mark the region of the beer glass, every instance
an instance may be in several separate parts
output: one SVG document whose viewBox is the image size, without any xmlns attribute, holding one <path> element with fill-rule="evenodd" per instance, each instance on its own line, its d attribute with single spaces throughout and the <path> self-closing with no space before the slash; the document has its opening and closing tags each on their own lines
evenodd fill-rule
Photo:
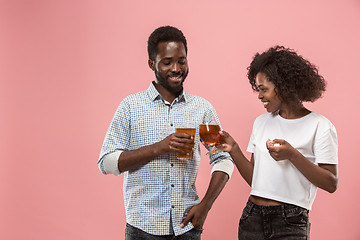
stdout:
<svg viewBox="0 0 360 240">
<path fill-rule="evenodd" d="M 180 127 L 178 127 L 174 130 L 178 133 L 185 133 L 191 136 L 192 136 L 193 139 L 195 139 L 196 128 L 191 128 L 191 126 L 184 127 L 184 125 Z M 188 154 L 185 154 L 177 153 L 177 157 L 181 159 L 191 159 L 193 158 L 194 150 L 193 152 L 194 143 L 192 144 L 185 143 L 189 146 L 192 147 L 192 150 L 187 149 L 183 148 L 178 148 L 180 149 L 187 153 Z"/>
<path fill-rule="evenodd" d="M 221 130 L 219 125 L 216 121 L 215 119 L 204 124 L 200 124 L 199 129 L 199 133 L 200 137 L 204 144 L 208 146 L 209 147 L 209 151 L 206 155 L 217 153 L 223 151 L 220 149 L 216 148 L 216 145 L 220 143 L 220 137 L 219 131 Z"/>
</svg>

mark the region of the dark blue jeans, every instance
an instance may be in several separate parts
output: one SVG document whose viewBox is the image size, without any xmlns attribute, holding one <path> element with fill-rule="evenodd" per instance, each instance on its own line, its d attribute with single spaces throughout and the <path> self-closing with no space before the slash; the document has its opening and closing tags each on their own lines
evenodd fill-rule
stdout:
<svg viewBox="0 0 360 240">
<path fill-rule="evenodd" d="M 202 230 L 194 228 L 187 232 L 183 234 L 178 236 L 170 235 L 161 236 L 149 234 L 137 228 L 130 225 L 131 224 L 126 224 L 125 235 L 125 240 L 200 240 L 201 236 Z"/>
<path fill-rule="evenodd" d="M 248 200 L 247 204 L 243 211 L 239 224 L 238 239 L 241 240 L 250 240 L 273 239 L 300 240 L 305 240 L 309 239 L 310 224 L 309 221 L 308 210 L 291 204 L 286 204 L 275 206 L 259 206 Z"/>
</svg>

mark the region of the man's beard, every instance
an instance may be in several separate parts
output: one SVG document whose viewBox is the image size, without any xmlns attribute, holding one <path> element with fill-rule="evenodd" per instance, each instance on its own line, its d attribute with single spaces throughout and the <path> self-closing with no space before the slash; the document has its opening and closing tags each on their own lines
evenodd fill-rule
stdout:
<svg viewBox="0 0 360 240">
<path fill-rule="evenodd" d="M 188 71 L 182 73 L 182 80 L 180 85 L 174 87 L 170 86 L 168 80 L 162 77 L 161 77 L 157 70 L 155 68 L 155 75 L 158 82 L 158 83 L 170 92 L 173 93 L 181 93 L 179 92 L 183 91 L 183 83 L 185 80 L 188 74 Z"/>
</svg>

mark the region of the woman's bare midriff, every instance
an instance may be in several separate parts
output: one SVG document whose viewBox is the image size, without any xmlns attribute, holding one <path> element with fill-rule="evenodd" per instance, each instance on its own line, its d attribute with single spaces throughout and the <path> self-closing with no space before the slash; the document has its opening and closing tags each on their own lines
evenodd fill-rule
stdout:
<svg viewBox="0 0 360 240">
<path fill-rule="evenodd" d="M 257 205 L 266 206 L 272 206 L 281 205 L 285 203 L 281 202 L 265 198 L 252 195 L 250 195 L 250 200 Z"/>
</svg>

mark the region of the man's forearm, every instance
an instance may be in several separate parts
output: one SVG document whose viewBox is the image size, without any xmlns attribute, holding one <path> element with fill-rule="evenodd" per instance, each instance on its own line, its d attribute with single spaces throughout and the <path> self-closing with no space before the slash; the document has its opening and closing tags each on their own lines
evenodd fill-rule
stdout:
<svg viewBox="0 0 360 240">
<path fill-rule="evenodd" d="M 120 172 L 124 172 L 135 168 L 141 165 L 145 164 L 155 157 L 159 155 L 159 153 L 156 142 L 155 144 L 150 145 L 142 147 L 138 149 L 125 151 L 120 154 L 118 161 L 118 168 Z"/>
<path fill-rule="evenodd" d="M 201 204 L 204 204 L 210 211 L 210 209 L 217 198 L 225 186 L 227 181 L 228 181 L 229 177 L 225 172 L 217 171 L 215 171 L 212 175 L 207 191 L 204 197 L 201 201 Z"/>
</svg>

